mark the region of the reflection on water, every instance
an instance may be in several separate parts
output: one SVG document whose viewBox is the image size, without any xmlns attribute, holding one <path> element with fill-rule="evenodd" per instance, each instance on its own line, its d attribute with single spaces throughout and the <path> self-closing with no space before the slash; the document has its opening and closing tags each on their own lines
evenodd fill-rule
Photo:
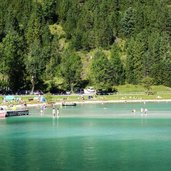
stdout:
<svg viewBox="0 0 171 171">
<path fill-rule="evenodd" d="M 52 170 L 67 170 L 76 171 L 74 170 L 104 171 L 108 170 L 151 171 L 171 170 L 171 153 L 170 155 L 171 147 L 171 103 L 148 103 L 144 104 L 138 103 L 124 103 L 122 104 L 106 104 L 84 105 L 79 105 L 75 107 L 68 107 L 60 108 L 60 118 L 52 118 L 52 108 L 47 108 L 41 117 L 40 108 L 34 108 L 30 109 L 31 115 L 27 117 L 12 117 L 5 120 L 0 120 L 0 170 L 6 171 L 17 170 L 15 171 L 26 170 L 30 171 L 39 170 L 43 171 Z M 145 106 L 148 110 L 147 116 L 141 113 L 141 108 Z M 132 108 L 136 110 L 136 112 L 132 112 Z"/>
</svg>

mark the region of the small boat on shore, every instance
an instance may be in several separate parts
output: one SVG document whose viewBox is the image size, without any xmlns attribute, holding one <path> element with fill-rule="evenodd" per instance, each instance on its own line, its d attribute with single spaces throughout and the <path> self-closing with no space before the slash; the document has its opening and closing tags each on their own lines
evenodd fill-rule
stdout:
<svg viewBox="0 0 171 171">
<path fill-rule="evenodd" d="M 62 106 L 76 106 L 76 103 L 68 102 L 64 102 L 63 101 Z"/>
<path fill-rule="evenodd" d="M 0 118 L 4 118 L 8 117 L 17 116 L 29 115 L 29 110 L 27 109 L 22 109 L 20 110 L 0 110 Z"/>
</svg>

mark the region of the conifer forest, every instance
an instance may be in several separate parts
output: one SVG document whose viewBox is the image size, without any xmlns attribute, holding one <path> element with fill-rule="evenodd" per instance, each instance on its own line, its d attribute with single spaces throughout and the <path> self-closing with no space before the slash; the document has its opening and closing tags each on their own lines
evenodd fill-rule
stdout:
<svg viewBox="0 0 171 171">
<path fill-rule="evenodd" d="M 92 86 L 98 89 L 111 89 L 118 85 L 129 84 L 139 85 L 146 80 L 150 80 L 153 85 L 163 85 L 171 87 L 171 0 L 0 0 L 0 91 L 10 90 L 15 93 L 21 90 L 28 90 L 35 89 L 47 92 L 76 91 L 87 86 Z"/>
</svg>

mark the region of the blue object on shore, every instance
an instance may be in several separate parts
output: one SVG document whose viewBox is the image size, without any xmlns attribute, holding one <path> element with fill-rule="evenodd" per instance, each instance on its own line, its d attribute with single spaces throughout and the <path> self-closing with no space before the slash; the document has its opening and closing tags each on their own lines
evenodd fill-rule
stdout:
<svg viewBox="0 0 171 171">
<path fill-rule="evenodd" d="M 10 101 L 15 100 L 15 97 L 11 95 L 7 95 L 9 96 L 5 96 L 4 99 L 6 101 Z"/>
<path fill-rule="evenodd" d="M 44 96 L 41 96 L 40 98 L 40 102 L 46 102 L 46 100 Z"/>
</svg>

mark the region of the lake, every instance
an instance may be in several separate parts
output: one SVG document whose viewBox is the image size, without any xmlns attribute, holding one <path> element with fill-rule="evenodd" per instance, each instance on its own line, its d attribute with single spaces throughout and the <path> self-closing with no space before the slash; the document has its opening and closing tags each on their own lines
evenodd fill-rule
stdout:
<svg viewBox="0 0 171 171">
<path fill-rule="evenodd" d="M 52 108 L 47 108 L 43 114 L 40 113 L 40 108 L 30 108 L 30 116 L 12 117 L 0 120 L 0 170 L 5 171 L 19 171 L 21 170 L 30 171 L 102 171 L 114 170 L 115 171 L 171 171 L 171 102 L 161 102 L 159 103 L 115 103 L 93 104 L 81 104 L 74 107 L 60 107 L 60 118 L 52 118 Z M 141 112 L 141 108 L 148 109 L 147 115 Z M 131 111 L 135 109 L 135 113 Z"/>
</svg>

